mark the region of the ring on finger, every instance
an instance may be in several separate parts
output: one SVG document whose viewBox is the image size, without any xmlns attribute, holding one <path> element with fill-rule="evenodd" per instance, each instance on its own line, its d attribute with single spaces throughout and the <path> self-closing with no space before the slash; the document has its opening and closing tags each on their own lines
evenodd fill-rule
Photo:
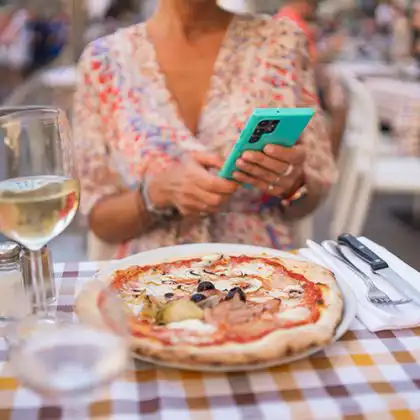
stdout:
<svg viewBox="0 0 420 420">
<path fill-rule="evenodd" d="M 281 179 L 281 176 L 278 176 L 274 182 L 273 185 L 276 186 L 277 186 Z"/>
<path fill-rule="evenodd" d="M 287 167 L 283 173 L 280 175 L 283 177 L 287 177 L 291 175 L 294 169 L 294 168 L 293 164 L 289 163 Z"/>
<path fill-rule="evenodd" d="M 276 185 L 270 184 L 269 184 L 267 188 L 269 192 L 272 192 L 274 190 L 275 186 Z"/>
</svg>

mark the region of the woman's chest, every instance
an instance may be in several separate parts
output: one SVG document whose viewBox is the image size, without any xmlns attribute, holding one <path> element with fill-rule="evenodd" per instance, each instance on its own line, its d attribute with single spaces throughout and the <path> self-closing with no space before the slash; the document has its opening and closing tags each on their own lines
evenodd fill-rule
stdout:
<svg viewBox="0 0 420 420">
<path fill-rule="evenodd" d="M 223 55 L 215 59 L 216 53 L 200 56 L 173 53 L 161 58 L 158 63 L 151 55 L 145 59 L 130 60 L 118 68 L 119 74 L 110 81 L 112 91 L 117 93 L 107 98 L 111 103 L 112 114 L 108 123 L 109 131 L 108 142 L 112 148 L 133 150 L 133 143 L 140 145 L 158 138 L 171 140 L 186 148 L 204 148 L 226 152 L 236 140 L 248 117 L 256 107 L 293 106 L 293 101 L 283 99 L 293 97 L 293 87 L 288 83 L 278 83 L 279 76 L 275 68 L 266 66 L 263 60 L 264 53 L 255 44 L 240 49 L 228 48 Z M 292 80 L 284 69 L 281 73 L 284 79 Z"/>
</svg>

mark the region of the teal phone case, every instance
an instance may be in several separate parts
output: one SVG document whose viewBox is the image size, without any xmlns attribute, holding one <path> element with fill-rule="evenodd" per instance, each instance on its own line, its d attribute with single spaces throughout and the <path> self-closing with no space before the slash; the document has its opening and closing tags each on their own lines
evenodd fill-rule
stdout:
<svg viewBox="0 0 420 420">
<path fill-rule="evenodd" d="M 250 150 L 263 151 L 264 147 L 269 144 L 274 144 L 286 147 L 292 147 L 297 141 L 316 111 L 311 108 L 259 108 L 254 110 L 234 147 L 225 162 L 223 168 L 219 171 L 219 176 L 232 181 L 233 173 L 237 170 L 236 166 L 236 162 L 245 151 Z M 258 141 L 254 143 L 250 142 L 260 123 L 267 120 L 274 121 L 278 121 L 276 128 L 271 133 L 262 134 Z"/>
</svg>

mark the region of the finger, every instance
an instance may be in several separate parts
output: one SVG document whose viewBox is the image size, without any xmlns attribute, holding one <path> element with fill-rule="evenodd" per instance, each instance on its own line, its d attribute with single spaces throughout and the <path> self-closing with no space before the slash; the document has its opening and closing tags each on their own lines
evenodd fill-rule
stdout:
<svg viewBox="0 0 420 420">
<path fill-rule="evenodd" d="M 252 154 L 244 154 L 242 158 L 237 161 L 236 165 L 242 170 L 242 166 L 257 166 L 273 173 L 277 176 L 285 172 L 290 164 L 283 161 L 277 160 L 270 157 L 263 153 L 259 152 L 252 152 Z M 252 171 L 249 173 L 253 175 Z M 254 169 L 257 170 L 257 168 Z"/>
<path fill-rule="evenodd" d="M 213 167 L 219 169 L 221 169 L 223 165 L 223 159 L 219 155 L 215 153 L 203 152 L 192 152 L 191 155 L 194 160 L 201 165 L 207 168 L 209 168 Z"/>
<path fill-rule="evenodd" d="M 266 169 L 266 168 L 253 163 L 250 163 L 244 160 L 239 159 L 236 164 L 236 165 L 240 171 L 245 173 L 251 176 L 267 183 L 277 183 L 279 179 L 280 175 L 279 175 L 271 170 Z M 286 163 L 282 165 L 287 166 Z"/>
<path fill-rule="evenodd" d="M 191 195 L 182 198 L 179 203 L 178 208 L 182 215 L 197 215 L 205 213 L 206 214 L 214 213 L 218 211 L 219 207 L 208 204 L 197 198 L 197 196 Z"/>
<path fill-rule="evenodd" d="M 236 191 L 238 187 L 236 183 L 231 181 L 226 180 L 218 176 L 211 173 L 195 162 L 194 161 L 195 167 L 191 168 L 191 173 L 190 177 L 192 185 L 198 186 L 201 189 L 211 193 L 229 195 Z"/>
<path fill-rule="evenodd" d="M 261 191 L 270 195 L 275 196 L 280 196 L 290 189 L 294 185 L 294 181 L 288 179 L 284 179 L 280 182 L 276 184 L 272 183 L 269 183 L 257 178 L 255 178 L 245 173 L 240 172 L 236 172 L 232 175 L 234 179 L 242 184 L 246 184 L 251 185 L 257 188 Z"/>
<path fill-rule="evenodd" d="M 303 145 L 297 145 L 291 148 L 287 148 L 277 145 L 271 144 L 264 147 L 264 153 L 268 156 L 274 159 L 283 161 L 287 163 L 290 163 L 294 165 L 298 165 L 302 164 L 305 160 L 305 149 Z"/>
<path fill-rule="evenodd" d="M 201 211 L 205 211 L 207 209 L 218 209 L 228 196 L 220 194 L 217 194 L 204 190 L 197 186 L 192 186 L 184 195 L 184 201 L 189 202 L 196 203 L 195 206 L 197 208 Z"/>
<path fill-rule="evenodd" d="M 217 194 L 230 195 L 235 192 L 238 186 L 235 182 L 224 179 L 216 175 L 207 172 L 199 179 L 195 179 L 195 184 L 199 186 L 200 188 L 212 193 Z"/>
</svg>

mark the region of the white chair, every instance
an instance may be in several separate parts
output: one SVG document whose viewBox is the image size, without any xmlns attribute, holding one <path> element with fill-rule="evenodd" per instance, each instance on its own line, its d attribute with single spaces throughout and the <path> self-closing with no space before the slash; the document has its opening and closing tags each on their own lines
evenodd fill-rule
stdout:
<svg viewBox="0 0 420 420">
<path fill-rule="evenodd" d="M 92 231 L 88 231 L 87 238 L 87 255 L 89 261 L 107 261 L 113 258 L 116 251 L 117 246 L 112 244 L 108 244 L 97 237 Z"/>
<path fill-rule="evenodd" d="M 349 231 L 350 215 L 353 210 L 354 202 L 361 175 L 372 162 L 374 151 L 378 149 L 379 139 L 379 122 L 376 111 L 376 107 L 372 97 L 364 85 L 350 73 L 342 71 L 341 76 L 349 91 L 349 112 L 347 126 L 339 159 L 339 179 L 334 189 L 333 214 L 330 229 L 330 233 L 331 237 L 335 237 L 344 231 Z"/>
<path fill-rule="evenodd" d="M 350 91 L 350 120 L 341 157 L 340 178 L 337 186 L 334 213 L 331 225 L 331 236 L 335 237 L 345 231 L 357 236 L 362 233 L 372 198 L 373 192 L 400 193 L 410 193 L 420 196 L 420 161 L 419 157 L 398 156 L 396 147 L 383 142 L 379 130 L 379 122 L 376 110 L 376 105 L 369 91 L 362 83 L 348 75 L 344 75 Z"/>
</svg>

